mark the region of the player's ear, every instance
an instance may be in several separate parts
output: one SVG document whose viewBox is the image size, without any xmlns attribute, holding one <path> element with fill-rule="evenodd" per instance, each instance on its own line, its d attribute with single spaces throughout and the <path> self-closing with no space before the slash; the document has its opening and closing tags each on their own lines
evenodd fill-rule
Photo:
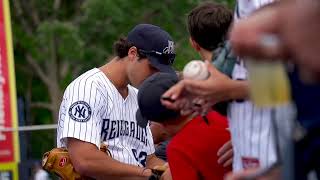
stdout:
<svg viewBox="0 0 320 180">
<path fill-rule="evenodd" d="M 191 37 L 190 36 L 189 41 L 191 45 L 196 51 L 200 51 L 201 48 L 197 42 Z"/>
<path fill-rule="evenodd" d="M 128 58 L 131 62 L 132 61 L 137 59 L 139 55 L 138 54 L 138 50 L 135 46 L 131 46 L 133 47 L 129 48 L 128 53 Z"/>
</svg>

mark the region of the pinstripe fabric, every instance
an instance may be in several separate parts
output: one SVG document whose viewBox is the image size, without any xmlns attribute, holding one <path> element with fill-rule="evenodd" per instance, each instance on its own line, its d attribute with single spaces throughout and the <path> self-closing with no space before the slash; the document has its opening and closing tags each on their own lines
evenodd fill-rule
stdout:
<svg viewBox="0 0 320 180">
<path fill-rule="evenodd" d="M 291 107 L 292 106 L 285 106 L 274 109 L 275 113 L 275 117 L 271 117 L 271 108 L 261 108 L 255 107 L 250 101 L 244 100 L 246 101 L 234 101 L 230 104 L 228 112 L 229 122 L 234 150 L 233 170 L 238 171 L 247 167 L 256 167 L 254 166 L 266 167 L 275 162 L 277 158 L 271 122 L 271 118 L 275 118 L 277 122 L 283 122 L 290 121 L 292 114 L 288 113 Z M 235 11 L 235 21 L 240 18 L 244 18 L 250 14 L 251 12 L 265 4 L 270 3 L 272 0 L 238 0 L 238 13 Z M 242 60 L 238 60 L 240 61 L 236 64 L 232 76 L 233 79 L 242 80 L 247 80 L 247 71 Z"/>
<path fill-rule="evenodd" d="M 153 141 L 151 133 L 150 127 L 142 128 L 137 125 L 135 115 L 138 108 L 137 99 L 137 89 L 128 84 L 128 96 L 124 99 L 111 82 L 99 69 L 95 68 L 78 77 L 66 88 L 60 108 L 57 135 L 57 147 L 66 147 L 66 137 L 72 137 L 95 145 L 99 148 L 102 142 L 107 145 L 110 152 L 113 158 L 121 162 L 134 165 L 144 166 L 145 162 L 146 156 L 154 153 Z"/>
</svg>

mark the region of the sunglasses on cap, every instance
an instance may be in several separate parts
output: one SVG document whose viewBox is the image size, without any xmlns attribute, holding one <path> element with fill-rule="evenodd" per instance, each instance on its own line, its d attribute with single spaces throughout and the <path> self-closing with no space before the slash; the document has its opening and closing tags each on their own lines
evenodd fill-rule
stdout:
<svg viewBox="0 0 320 180">
<path fill-rule="evenodd" d="M 173 54 L 168 54 L 157 51 L 151 50 L 153 51 L 148 51 L 140 49 L 139 48 L 139 52 L 144 55 L 148 55 L 162 57 L 160 58 L 164 60 L 159 62 L 162 64 L 168 65 L 172 65 L 174 63 L 175 57 L 177 55 Z"/>
</svg>

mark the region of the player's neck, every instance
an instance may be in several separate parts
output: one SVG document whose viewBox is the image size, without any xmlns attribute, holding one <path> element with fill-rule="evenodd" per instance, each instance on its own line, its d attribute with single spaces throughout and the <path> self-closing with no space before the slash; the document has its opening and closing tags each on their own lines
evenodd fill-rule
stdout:
<svg viewBox="0 0 320 180">
<path fill-rule="evenodd" d="M 206 50 L 202 48 L 201 48 L 199 52 L 200 55 L 202 60 L 207 60 L 211 62 L 212 61 L 212 57 L 213 55 L 211 51 Z"/>
<path fill-rule="evenodd" d="M 110 62 L 99 68 L 107 77 L 117 89 L 121 95 L 125 98 L 128 94 L 128 89 L 127 84 L 128 86 L 129 82 L 127 78 L 125 69 L 126 65 L 125 66 L 126 61 L 123 61 L 119 59 L 115 58 L 113 58 Z"/>
</svg>

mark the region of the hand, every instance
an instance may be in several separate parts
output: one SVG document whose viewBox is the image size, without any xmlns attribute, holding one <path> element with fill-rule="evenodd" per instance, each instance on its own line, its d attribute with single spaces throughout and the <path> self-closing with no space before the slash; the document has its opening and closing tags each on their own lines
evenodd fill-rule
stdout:
<svg viewBox="0 0 320 180">
<path fill-rule="evenodd" d="M 213 66 L 209 61 L 205 61 L 208 70 L 210 74 L 209 78 L 205 80 L 195 81 L 197 80 L 185 80 L 185 88 L 187 92 L 195 96 L 199 96 L 208 100 L 213 101 L 216 103 L 222 101 L 229 100 L 229 97 L 227 91 L 232 80 L 229 77 L 222 73 Z"/>
<path fill-rule="evenodd" d="M 153 176 L 148 179 L 155 179 L 166 180 L 170 180 L 172 179 L 170 169 L 168 163 L 163 164 L 165 165 L 158 166 L 154 166 L 153 169 Z"/>
<path fill-rule="evenodd" d="M 213 65 L 206 61 L 206 64 L 210 73 L 210 77 L 205 80 L 198 80 L 200 81 L 195 80 L 185 79 L 181 81 L 164 93 L 161 97 L 170 98 L 172 102 L 161 99 L 162 104 L 168 108 L 173 109 L 187 109 L 191 107 L 190 104 L 186 105 L 182 104 L 187 100 L 182 99 L 189 99 L 189 102 L 191 97 L 200 97 L 205 103 L 209 108 L 216 103 L 219 102 L 231 99 L 231 95 L 230 88 L 232 85 L 232 80 L 228 77 L 222 73 L 217 70 Z"/>
<path fill-rule="evenodd" d="M 318 22 L 318 18 L 320 15 L 320 3 L 317 1 L 307 0 L 305 1 L 280 1 L 277 5 L 262 10 L 245 19 L 239 21 L 231 28 L 230 39 L 231 43 L 234 50 L 238 55 L 246 57 L 250 56 L 260 59 L 277 59 L 281 58 L 293 61 L 302 67 L 307 68 L 320 76 L 320 62 L 318 58 L 318 54 L 320 45 L 320 37 L 318 34 L 320 30 L 320 25 Z M 280 42 L 277 46 L 271 47 L 264 44 L 262 40 L 265 34 L 274 34 L 279 38 Z"/>
<path fill-rule="evenodd" d="M 152 174 L 152 170 L 148 168 L 144 168 L 141 173 L 141 176 L 144 177 L 150 177 Z"/>
<path fill-rule="evenodd" d="M 160 178 L 160 180 L 172 180 L 172 177 L 171 172 L 169 166 L 165 171 Z"/>
<path fill-rule="evenodd" d="M 227 142 L 218 150 L 217 155 L 219 156 L 218 163 L 223 165 L 223 167 L 227 167 L 231 165 L 232 165 L 233 159 L 233 148 L 231 140 Z"/>
<path fill-rule="evenodd" d="M 250 169 L 248 170 L 243 170 L 239 172 L 231 172 L 226 175 L 224 179 L 227 180 L 244 180 L 248 179 L 249 176 L 256 173 L 257 171 L 257 169 Z"/>
<path fill-rule="evenodd" d="M 278 6 L 272 6 L 259 10 L 246 19 L 237 21 L 231 29 L 230 36 L 230 41 L 232 45 L 234 52 L 240 56 L 245 57 L 250 57 L 261 58 L 262 55 L 265 58 L 272 59 L 284 56 L 284 47 L 279 44 L 273 44 L 277 46 L 264 46 L 262 40 L 265 34 L 276 34 L 276 28 L 282 26 L 279 21 L 281 17 L 277 17 L 279 16 L 278 10 Z"/>
<path fill-rule="evenodd" d="M 260 175 L 263 170 L 261 169 L 249 169 L 238 172 L 232 172 L 228 173 L 225 177 L 225 180 L 263 180 L 280 180 L 281 178 L 281 171 L 280 167 L 278 167 L 274 169 L 265 174 L 261 175 Z"/>
<path fill-rule="evenodd" d="M 190 94 L 186 95 L 180 95 L 180 97 L 175 100 L 173 100 L 169 97 L 162 97 L 161 100 L 162 104 L 166 105 L 167 108 L 172 109 L 179 111 L 179 109 L 182 116 L 187 116 L 191 115 L 191 117 L 194 117 L 200 114 L 203 114 L 203 111 L 208 111 L 202 108 L 204 108 L 204 103 L 207 102 L 198 97 L 196 97 Z M 174 92 L 175 90 L 174 89 L 177 89 L 177 91 L 183 86 L 182 83 L 179 84 L 179 83 L 172 87 Z"/>
</svg>

